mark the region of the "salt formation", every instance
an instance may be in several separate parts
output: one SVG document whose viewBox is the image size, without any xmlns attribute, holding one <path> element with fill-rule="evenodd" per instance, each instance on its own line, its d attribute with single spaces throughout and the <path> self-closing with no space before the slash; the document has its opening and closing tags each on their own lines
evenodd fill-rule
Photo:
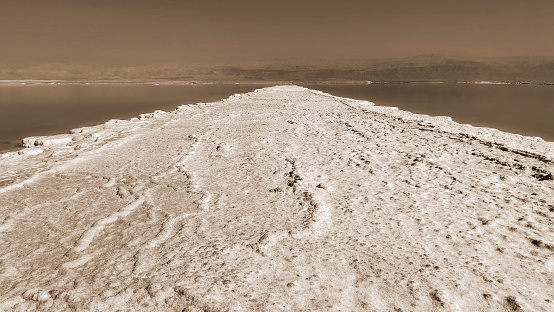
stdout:
<svg viewBox="0 0 554 312">
<path fill-rule="evenodd" d="M 0 311 L 484 311 L 554 311 L 554 180 L 554 144 L 533 138 L 457 124 L 448 117 L 424 116 L 294 86 L 277 86 L 235 96 L 220 102 L 183 106 L 172 112 L 154 112 L 129 121 L 111 121 L 102 125 L 76 129 L 69 135 L 27 139 L 28 150 L 0 155 Z"/>
</svg>

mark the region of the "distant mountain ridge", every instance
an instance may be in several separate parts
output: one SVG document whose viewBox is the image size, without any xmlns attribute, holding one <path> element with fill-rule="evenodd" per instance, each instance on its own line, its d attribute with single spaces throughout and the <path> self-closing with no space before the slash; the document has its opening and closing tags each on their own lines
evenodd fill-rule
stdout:
<svg viewBox="0 0 554 312">
<path fill-rule="evenodd" d="M 0 67 L 0 79 L 7 80 L 39 79 L 70 80 L 142 81 L 147 80 L 189 80 L 219 82 L 285 81 L 306 82 L 356 81 L 360 82 L 399 81 L 482 81 L 533 82 L 554 82 L 554 57 L 451 57 L 431 54 L 404 58 L 330 61 L 306 60 L 272 61 L 243 64 L 203 66 L 163 65 L 154 65 L 130 67 L 111 67 L 63 63 L 53 64 L 42 64 L 31 66 L 10 66 Z"/>
</svg>

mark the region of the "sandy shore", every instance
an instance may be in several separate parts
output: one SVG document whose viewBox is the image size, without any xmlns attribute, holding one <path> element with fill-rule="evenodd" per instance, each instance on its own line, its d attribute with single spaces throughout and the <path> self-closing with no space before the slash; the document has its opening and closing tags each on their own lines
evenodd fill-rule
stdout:
<svg viewBox="0 0 554 312">
<path fill-rule="evenodd" d="M 72 134 L 26 139 L 27 149 L 0 155 L 0 311 L 478 311 L 554 311 L 554 143 L 488 129 L 456 124 L 446 117 L 427 117 L 355 100 L 340 98 L 296 86 L 282 86 L 262 89 L 214 103 L 183 106 L 172 112 L 156 112 L 128 121 L 114 120 L 102 125 L 72 130 Z"/>
</svg>

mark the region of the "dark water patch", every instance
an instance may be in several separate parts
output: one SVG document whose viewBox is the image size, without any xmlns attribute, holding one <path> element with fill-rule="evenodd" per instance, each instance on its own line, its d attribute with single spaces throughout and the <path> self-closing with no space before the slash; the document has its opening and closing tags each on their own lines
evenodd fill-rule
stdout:
<svg viewBox="0 0 554 312">
<path fill-rule="evenodd" d="M 28 86 L 22 85 L 0 86 L 0 151 L 4 152 L 17 149 L 22 139 L 29 136 L 48 135 L 59 133 L 65 133 L 74 128 L 99 124 L 112 119 L 127 119 L 156 110 L 173 111 L 178 105 L 202 102 L 210 102 L 222 99 L 236 93 L 248 92 L 263 86 L 247 85 L 137 85 L 36 85 Z"/>
<path fill-rule="evenodd" d="M 373 102 L 377 105 L 392 106 L 411 112 L 436 116 L 451 116 L 456 122 L 480 126 L 496 128 L 503 131 L 531 136 L 538 136 L 548 141 L 554 141 L 554 86 L 540 85 L 489 85 L 448 83 L 440 84 L 381 84 L 359 85 L 308 85 L 307 87 L 320 90 L 338 96 L 366 100 Z"/>
</svg>

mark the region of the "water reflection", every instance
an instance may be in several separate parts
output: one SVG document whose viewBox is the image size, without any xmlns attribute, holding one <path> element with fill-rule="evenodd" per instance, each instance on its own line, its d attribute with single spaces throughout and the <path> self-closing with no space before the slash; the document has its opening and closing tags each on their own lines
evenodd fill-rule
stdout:
<svg viewBox="0 0 554 312">
<path fill-rule="evenodd" d="M 492 127 L 504 131 L 532 136 L 539 136 L 548 141 L 554 141 L 554 86 L 530 85 L 486 85 L 450 83 L 446 84 L 382 84 L 360 85 L 320 85 L 308 86 L 334 95 L 372 101 L 378 105 L 398 107 L 403 110 L 435 116 L 439 115 L 450 116 L 457 122 L 480 126 Z"/>
<path fill-rule="evenodd" d="M 4 151 L 11 150 L 20 143 L 21 139 L 28 136 L 61 133 L 66 133 L 73 128 L 102 123 L 110 119 L 127 119 L 159 109 L 170 111 L 182 104 L 216 101 L 236 93 L 248 92 L 261 87 L 252 85 L 102 85 L 36 85 L 30 86 L 16 85 L 14 86 L 0 86 L 0 150 Z"/>
</svg>

